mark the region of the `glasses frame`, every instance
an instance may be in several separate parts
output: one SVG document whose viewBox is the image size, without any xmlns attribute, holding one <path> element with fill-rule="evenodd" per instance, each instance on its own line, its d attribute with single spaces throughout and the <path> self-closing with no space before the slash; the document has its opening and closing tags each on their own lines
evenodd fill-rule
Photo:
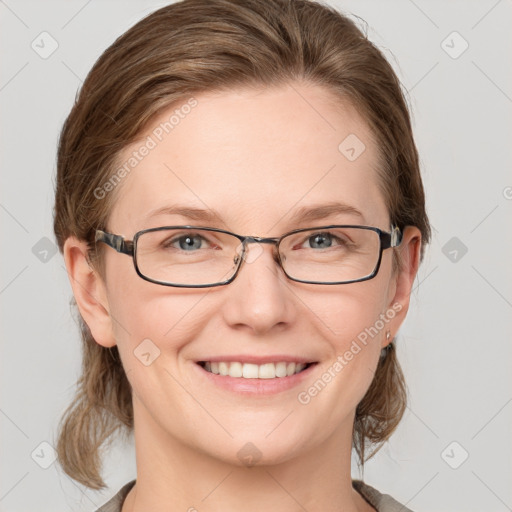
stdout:
<svg viewBox="0 0 512 512">
<path fill-rule="evenodd" d="M 402 240 L 402 232 L 397 226 L 391 225 L 391 231 L 387 232 L 375 227 L 360 225 L 332 225 L 304 228 L 294 230 L 286 233 L 278 238 L 270 238 L 239 235 L 219 228 L 205 227 L 188 225 L 166 226 L 146 229 L 136 232 L 132 240 L 126 240 L 124 236 L 111 233 L 97 229 L 95 235 L 95 241 L 104 243 L 118 252 L 132 257 L 136 273 L 143 279 L 149 282 L 160 285 L 183 288 L 207 288 L 221 286 L 229 284 L 236 278 L 245 259 L 247 244 L 252 243 L 274 244 L 274 258 L 289 280 L 309 284 L 328 285 L 347 284 L 366 281 L 375 277 L 380 269 L 383 251 L 389 248 L 398 247 Z M 137 261 L 137 241 L 144 233 L 168 230 L 170 229 L 197 229 L 222 233 L 234 236 L 242 243 L 242 251 L 234 274 L 228 280 L 217 283 L 205 285 L 185 285 L 169 283 L 152 279 L 144 275 L 139 269 Z M 279 246 L 283 239 L 293 234 L 306 231 L 330 229 L 333 228 L 356 228 L 374 231 L 378 234 L 380 243 L 379 255 L 377 263 L 372 273 L 365 277 L 353 280 L 327 283 L 323 282 L 302 280 L 291 277 L 284 268 L 280 257 Z"/>
</svg>

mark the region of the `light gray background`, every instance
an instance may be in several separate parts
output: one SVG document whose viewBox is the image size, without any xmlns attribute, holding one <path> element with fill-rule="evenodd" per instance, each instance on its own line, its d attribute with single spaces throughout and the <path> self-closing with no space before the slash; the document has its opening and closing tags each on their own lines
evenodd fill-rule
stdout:
<svg viewBox="0 0 512 512">
<path fill-rule="evenodd" d="M 367 20 L 369 37 L 381 47 L 409 92 L 434 237 L 418 277 L 408 318 L 398 337 L 399 352 L 410 390 L 410 406 L 397 432 L 377 456 L 366 465 L 364 480 L 418 511 L 512 511 L 512 388 L 511 384 L 512 232 L 511 114 L 512 110 L 512 4 L 511 0 L 451 1 L 404 0 L 382 1 L 351 0 L 328 3 Z M 61 255 L 53 253 L 52 214 L 56 143 L 59 130 L 73 102 L 77 90 L 96 58 L 117 36 L 148 13 L 168 2 L 150 1 L 54 1 L 0 0 L 2 59 L 0 80 L 2 180 L 0 201 L 1 247 L 0 297 L 2 314 L 0 425 L 2 438 L 0 496 L 0 511 L 93 511 L 135 475 L 133 445 L 116 444 L 105 460 L 105 478 L 111 489 L 100 494 L 86 489 L 69 479 L 52 459 L 52 446 L 58 419 L 71 398 L 80 367 L 79 336 L 68 306 L 71 294 Z M 40 52 L 50 50 L 52 42 L 42 31 L 47 31 L 59 46 L 46 60 L 30 46 L 34 40 Z M 470 45 L 461 55 L 465 40 Z"/>
</svg>

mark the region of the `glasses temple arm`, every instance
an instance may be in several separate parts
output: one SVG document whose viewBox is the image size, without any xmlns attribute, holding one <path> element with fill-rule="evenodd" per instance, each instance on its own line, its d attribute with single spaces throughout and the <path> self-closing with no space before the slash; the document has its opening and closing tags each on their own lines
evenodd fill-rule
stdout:
<svg viewBox="0 0 512 512">
<path fill-rule="evenodd" d="M 106 244 L 118 252 L 123 253 L 129 255 L 133 255 L 134 251 L 134 245 L 133 241 L 129 241 L 125 240 L 123 236 L 117 235 L 112 234 L 101 230 L 96 230 L 95 242 L 102 242 Z"/>
<path fill-rule="evenodd" d="M 402 233 L 400 229 L 396 226 L 391 226 L 391 233 L 381 232 L 382 247 L 383 249 L 396 247 L 399 246 L 402 240 Z"/>
<path fill-rule="evenodd" d="M 391 232 L 390 235 L 390 247 L 396 247 L 400 245 L 402 240 L 402 233 L 400 229 L 396 226 L 392 226 Z"/>
</svg>

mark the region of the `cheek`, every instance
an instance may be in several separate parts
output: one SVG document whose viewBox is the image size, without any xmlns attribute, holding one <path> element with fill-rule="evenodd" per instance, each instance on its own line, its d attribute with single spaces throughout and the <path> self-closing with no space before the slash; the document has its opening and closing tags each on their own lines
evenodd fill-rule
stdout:
<svg viewBox="0 0 512 512">
<path fill-rule="evenodd" d="M 357 339 L 364 343 L 365 339 L 368 343 L 382 334 L 383 327 L 379 321 L 380 315 L 386 312 L 386 293 L 385 280 L 375 279 L 351 285 L 328 292 L 317 294 L 312 293 L 308 296 L 304 297 L 303 301 L 311 312 L 309 318 L 315 321 L 316 327 L 322 331 L 333 347 L 338 351 L 348 350 L 352 340 Z"/>
<path fill-rule="evenodd" d="M 385 334 L 387 323 L 382 319 L 385 314 L 385 281 L 374 279 L 340 291 L 320 297 L 312 295 L 303 301 L 310 306 L 309 319 L 315 324 L 314 329 L 323 333 L 328 345 L 328 354 L 322 365 L 314 382 L 308 382 L 308 386 L 302 389 L 298 397 L 300 403 L 306 405 L 310 404 L 319 411 L 324 409 L 332 412 L 331 418 L 334 422 L 345 416 L 348 410 L 353 410 L 363 397 L 371 383 L 377 366 L 381 350 L 381 342 Z"/>
<path fill-rule="evenodd" d="M 160 291 L 158 286 L 143 280 L 136 274 L 133 268 L 128 268 L 120 263 L 117 267 L 113 265 L 109 268 L 108 291 L 108 300 L 112 329 L 127 374 L 133 367 L 138 368 L 141 362 L 135 359 L 139 351 L 150 352 L 153 358 L 160 350 L 161 339 L 166 331 L 170 329 L 174 320 L 170 314 L 171 308 L 163 308 L 162 292 L 170 293 L 166 290 Z M 175 301 L 177 305 L 179 301 Z"/>
<path fill-rule="evenodd" d="M 180 402 L 187 397 L 176 381 L 185 382 L 189 376 L 188 371 L 190 362 L 186 355 L 189 347 L 194 345 L 194 340 L 200 339 L 205 327 L 218 310 L 208 297 L 208 291 L 189 290 L 160 286 L 144 281 L 136 275 L 133 279 L 126 279 L 111 287 L 112 291 L 108 301 L 111 306 L 112 326 L 125 372 L 135 393 L 145 397 L 142 402 L 150 403 L 154 400 L 155 390 L 166 390 L 170 402 Z"/>
<path fill-rule="evenodd" d="M 202 296 L 193 296 L 174 291 L 169 288 L 158 289 L 156 284 L 147 283 L 147 288 L 144 283 L 142 287 L 138 286 L 131 289 L 121 287 L 109 298 L 113 327 L 117 341 L 121 345 L 135 346 L 145 339 L 151 339 L 163 350 L 165 345 L 166 350 L 178 350 L 177 340 L 194 335 L 190 330 L 197 324 L 189 321 L 192 317 L 196 318 L 201 310 L 200 303 Z"/>
</svg>

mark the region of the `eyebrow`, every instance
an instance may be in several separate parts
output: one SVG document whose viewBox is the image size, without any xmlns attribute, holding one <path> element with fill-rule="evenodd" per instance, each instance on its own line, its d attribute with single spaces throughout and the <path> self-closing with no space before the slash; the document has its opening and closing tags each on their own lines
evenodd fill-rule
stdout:
<svg viewBox="0 0 512 512">
<path fill-rule="evenodd" d="M 323 219 L 331 217 L 335 215 L 350 215 L 358 217 L 364 222 L 365 218 L 361 211 L 353 206 L 338 202 L 328 202 L 330 203 L 320 204 L 302 207 L 295 210 L 291 216 L 293 223 L 304 223 Z M 191 220 L 198 221 L 211 224 L 215 223 L 224 224 L 221 215 L 213 209 L 203 209 L 185 205 L 176 204 L 159 208 L 149 213 L 145 218 L 145 221 L 159 215 L 178 215 Z"/>
</svg>

